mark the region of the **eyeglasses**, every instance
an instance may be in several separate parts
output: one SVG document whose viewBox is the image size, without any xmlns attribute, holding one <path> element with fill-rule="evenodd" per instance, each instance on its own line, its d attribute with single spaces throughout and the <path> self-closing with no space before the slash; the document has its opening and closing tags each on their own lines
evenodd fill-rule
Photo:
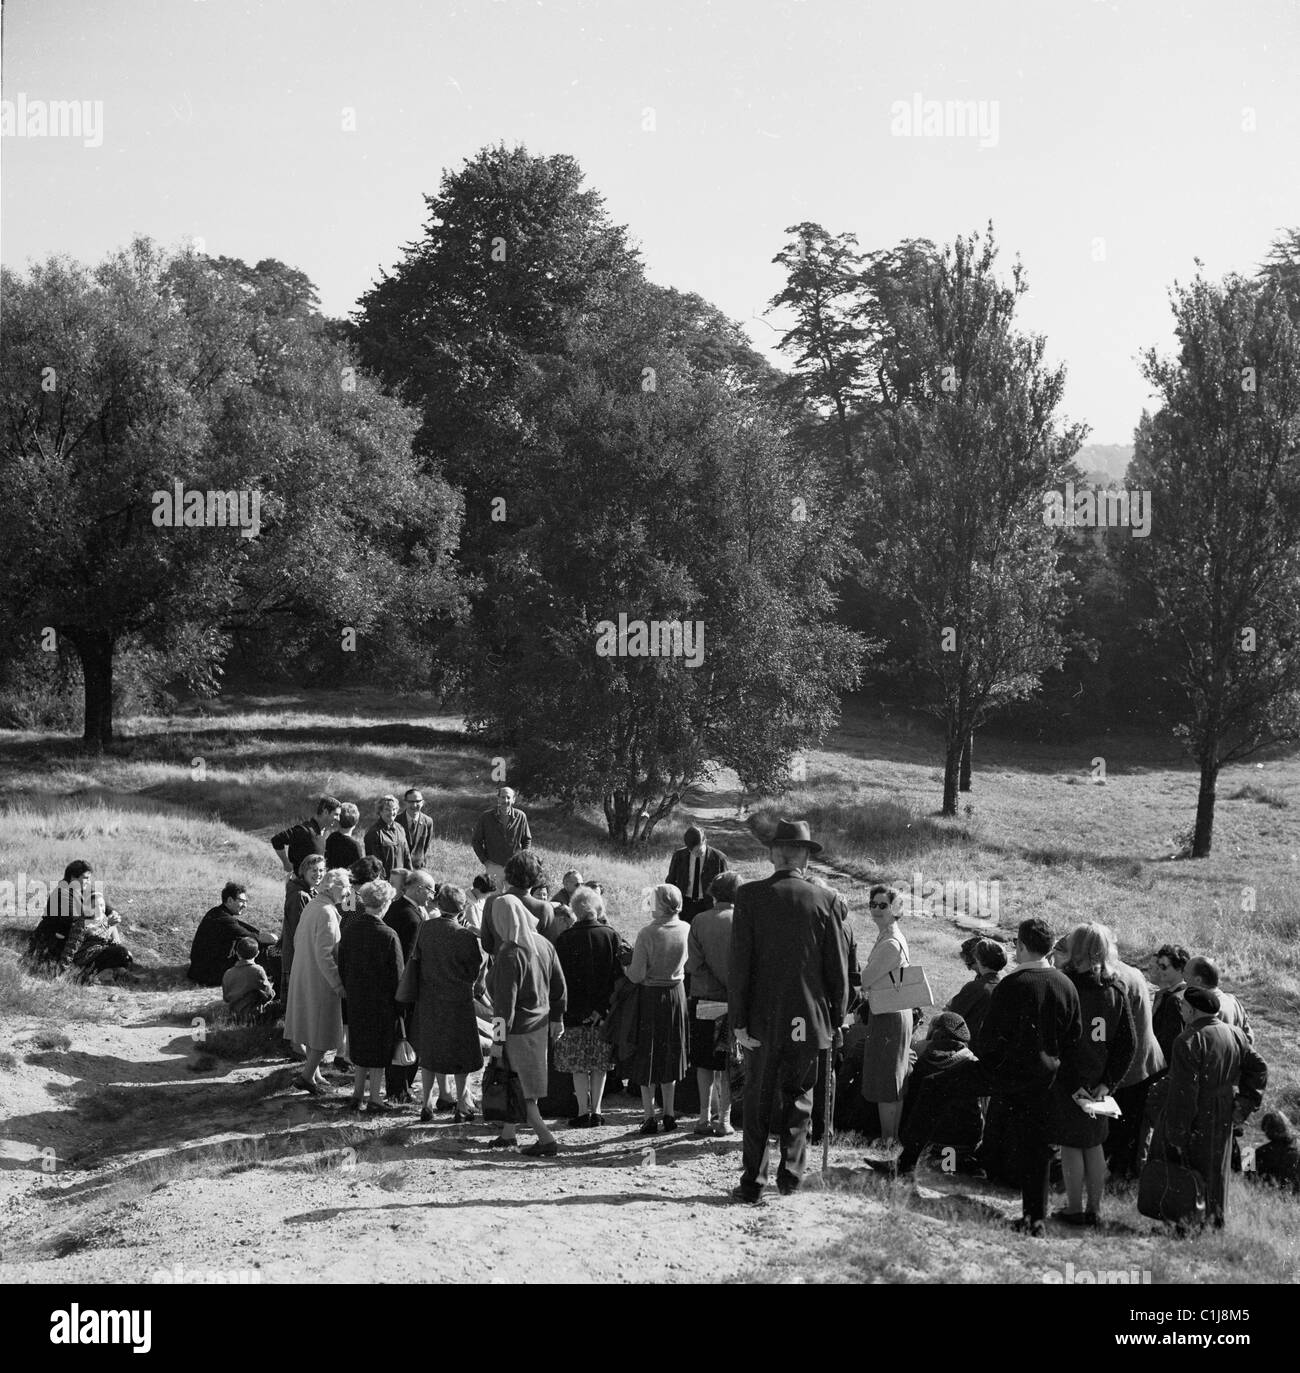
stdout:
<svg viewBox="0 0 1300 1373">
<path fill-rule="evenodd" d="M 887 902 L 881 902 L 873 901 L 869 903 L 872 910 L 877 909 L 886 910 L 890 908 L 891 903 Z"/>
</svg>

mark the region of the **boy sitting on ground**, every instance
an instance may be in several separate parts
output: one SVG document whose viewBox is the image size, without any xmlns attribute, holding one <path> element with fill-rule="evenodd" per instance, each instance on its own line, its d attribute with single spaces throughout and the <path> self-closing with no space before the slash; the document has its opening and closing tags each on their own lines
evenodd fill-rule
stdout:
<svg viewBox="0 0 1300 1373">
<path fill-rule="evenodd" d="M 265 969 L 255 962 L 259 949 L 258 941 L 250 936 L 235 941 L 234 950 L 238 962 L 224 973 L 222 981 L 223 999 L 232 1017 L 242 1020 L 257 1020 L 262 1018 L 275 995 Z"/>
</svg>

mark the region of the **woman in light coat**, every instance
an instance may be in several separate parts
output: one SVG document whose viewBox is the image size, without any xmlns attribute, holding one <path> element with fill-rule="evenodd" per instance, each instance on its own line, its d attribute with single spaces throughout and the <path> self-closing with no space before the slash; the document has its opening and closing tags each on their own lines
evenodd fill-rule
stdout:
<svg viewBox="0 0 1300 1373">
<path fill-rule="evenodd" d="M 870 1013 L 865 1039 L 861 1093 L 865 1100 L 878 1106 L 883 1144 L 890 1148 L 896 1143 L 910 1065 L 913 1012 L 909 1010 Z M 910 951 L 899 927 L 898 891 L 884 885 L 875 885 L 870 890 L 870 914 L 878 934 L 861 977 L 864 1001 L 872 990 L 891 986 L 901 968 L 910 965 Z"/>
<path fill-rule="evenodd" d="M 319 1096 L 332 1094 L 319 1072 L 326 1051 L 343 1052 L 342 1002 L 344 989 L 337 965 L 337 952 L 340 936 L 340 905 L 351 898 L 351 881 L 347 870 L 337 869 L 327 872 L 320 889 L 303 910 L 294 937 L 294 953 L 286 1006 L 285 1039 L 305 1045 L 306 1059 L 302 1073 L 294 1082 L 298 1087 Z"/>
</svg>

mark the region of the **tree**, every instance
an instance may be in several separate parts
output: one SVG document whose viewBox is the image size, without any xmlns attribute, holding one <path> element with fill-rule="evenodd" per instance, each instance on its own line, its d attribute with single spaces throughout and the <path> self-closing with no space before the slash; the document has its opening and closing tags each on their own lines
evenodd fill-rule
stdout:
<svg viewBox="0 0 1300 1373">
<path fill-rule="evenodd" d="M 1155 601 L 1148 632 L 1171 655 L 1174 729 L 1200 768 L 1200 783 L 1191 855 L 1203 858 L 1211 853 L 1217 781 L 1221 768 L 1272 744 L 1300 739 L 1300 342 L 1300 334 L 1277 287 L 1230 275 L 1220 286 L 1198 276 L 1189 287 L 1175 285 L 1171 297 L 1179 343 L 1176 357 L 1166 359 L 1149 349 L 1142 370 L 1162 400 L 1135 450 L 1132 478 L 1152 491 L 1152 533 L 1130 551 L 1130 566 Z"/>
<path fill-rule="evenodd" d="M 1060 568 L 1056 534 L 1045 522 L 1044 493 L 1062 477 L 1085 432 L 1080 426 L 1058 427 L 1056 418 L 1065 372 L 1043 366 L 1044 339 L 1013 330 L 1014 304 L 1026 288 L 1018 263 L 1007 287 L 992 273 L 997 251 L 991 229 L 986 237 L 959 238 L 937 261 L 911 251 L 903 290 L 872 288 L 877 337 L 872 349 L 882 398 L 875 435 L 880 497 L 869 507 L 867 540 L 875 546 L 868 581 L 909 606 L 916 662 L 939 688 L 934 708 L 945 728 L 943 815 L 956 815 L 964 752 L 968 759 L 973 732 L 998 706 L 1033 693 L 1043 672 L 1061 663 L 1065 646 L 1058 625 L 1067 605 L 1068 575 Z"/>
<path fill-rule="evenodd" d="M 600 803 L 610 837 L 625 843 L 645 842 L 713 763 L 734 767 L 748 790 L 774 791 L 787 781 L 792 753 L 819 737 L 838 714 L 839 692 L 853 685 L 864 644 L 829 620 L 832 584 L 850 553 L 823 478 L 798 464 L 761 393 L 691 364 L 696 350 L 674 335 L 646 349 L 647 321 L 664 303 L 651 289 L 626 296 L 621 327 L 565 358 L 544 360 L 514 399 L 529 434 L 517 452 L 502 453 L 506 517 L 492 532 L 474 634 L 464 645 L 473 723 L 493 739 L 514 746 L 520 783 L 555 793 L 570 803 Z M 615 626 L 638 622 L 689 626 L 676 656 L 621 655 Z M 654 368 L 655 389 L 642 388 L 643 365 Z"/>
<path fill-rule="evenodd" d="M 212 690 L 231 634 L 296 618 L 308 633 L 337 633 L 341 622 L 363 634 L 394 606 L 450 607 L 455 598 L 449 555 L 455 532 L 455 498 L 441 483 L 419 471 L 409 452 L 416 419 L 364 377 L 313 318 L 310 282 L 279 263 L 241 264 L 165 254 L 145 238 L 91 270 L 56 258 L 22 276 L 5 273 L 6 325 L 0 359 L 4 479 L 0 507 L 11 554 L 0 569 L 0 600 L 9 633 L 27 642 L 50 631 L 76 648 L 85 680 L 84 742 L 100 750 L 113 742 L 113 657 L 128 639 L 154 651 L 160 672 Z M 423 525 L 418 551 L 394 548 L 394 531 Z"/>
</svg>

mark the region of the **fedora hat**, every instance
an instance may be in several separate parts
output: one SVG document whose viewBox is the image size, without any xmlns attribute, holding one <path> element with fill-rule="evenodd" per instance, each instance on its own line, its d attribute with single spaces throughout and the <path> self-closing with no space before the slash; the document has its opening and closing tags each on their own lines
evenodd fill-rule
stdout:
<svg viewBox="0 0 1300 1373">
<path fill-rule="evenodd" d="M 811 838 L 809 824 L 805 821 L 792 821 L 780 819 L 767 842 L 769 847 L 781 844 L 801 844 L 807 847 L 812 854 L 822 852 L 822 846 Z"/>
</svg>

